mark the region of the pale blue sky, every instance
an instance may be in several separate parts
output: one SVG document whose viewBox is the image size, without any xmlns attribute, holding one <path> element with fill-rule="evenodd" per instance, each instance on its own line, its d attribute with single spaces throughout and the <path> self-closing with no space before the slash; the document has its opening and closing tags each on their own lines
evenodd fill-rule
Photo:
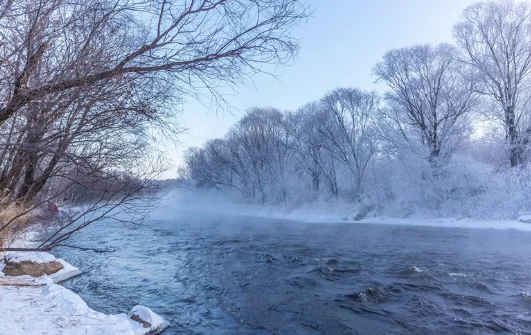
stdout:
<svg viewBox="0 0 531 335">
<path fill-rule="evenodd" d="M 176 166 L 180 164 L 183 151 L 190 146 L 199 146 L 210 139 L 223 136 L 234 122 L 242 116 L 247 108 L 255 106 L 273 106 L 283 110 L 293 110 L 306 103 L 320 98 L 328 91 L 340 86 L 382 90 L 383 86 L 377 87 L 371 74 L 372 67 L 389 49 L 424 43 L 452 42 L 452 26 L 459 18 L 463 9 L 477 0 L 306 0 L 314 12 L 309 21 L 295 30 L 294 35 L 300 42 L 300 51 L 294 65 L 276 70 L 277 79 L 266 75 L 258 75 L 254 77 L 254 87 L 238 87 L 238 94 L 225 97 L 232 107 L 233 113 L 219 113 L 194 101 L 187 101 L 183 107 L 182 121 L 189 130 L 180 137 L 181 144 L 176 148 L 172 145 L 167 145 L 167 151 Z M 166 177 L 175 177 L 176 168 L 166 174 Z"/>
</svg>

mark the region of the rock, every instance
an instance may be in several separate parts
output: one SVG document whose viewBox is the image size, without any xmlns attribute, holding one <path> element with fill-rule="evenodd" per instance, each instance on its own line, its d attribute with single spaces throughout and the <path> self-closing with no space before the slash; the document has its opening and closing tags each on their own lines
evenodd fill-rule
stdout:
<svg viewBox="0 0 531 335">
<path fill-rule="evenodd" d="M 277 259 L 272 255 L 267 253 L 264 256 L 264 257 L 266 261 L 266 262 L 271 263 Z"/>
<path fill-rule="evenodd" d="M 523 214 L 518 217 L 518 221 L 523 223 L 530 224 L 531 224 L 531 214 Z"/>
<path fill-rule="evenodd" d="M 149 329 L 149 334 L 154 334 L 160 332 L 164 327 L 164 323 L 162 318 L 148 308 L 143 306 L 138 305 L 133 307 L 129 314 L 130 319 L 141 324 L 145 329 Z"/>
<path fill-rule="evenodd" d="M 130 316 L 131 319 L 138 322 L 142 324 L 144 328 L 151 328 L 151 323 L 148 322 L 141 319 L 138 315 L 134 314 Z"/>
<path fill-rule="evenodd" d="M 370 213 L 375 210 L 375 206 L 371 205 L 362 205 L 358 212 L 354 217 L 354 221 L 360 221 L 364 219 Z"/>
<path fill-rule="evenodd" d="M 353 221 L 360 221 L 364 219 L 365 217 L 365 215 L 361 213 L 359 213 L 355 215 L 353 219 L 355 220 Z"/>
<path fill-rule="evenodd" d="M 30 261 L 26 261 L 14 262 L 6 261 L 5 266 L 3 270 L 4 274 L 8 276 L 17 276 L 28 275 L 32 277 L 40 277 L 44 275 L 50 275 L 55 273 L 63 269 L 63 265 L 59 262 L 55 261 L 49 262 L 38 263 Z"/>
</svg>

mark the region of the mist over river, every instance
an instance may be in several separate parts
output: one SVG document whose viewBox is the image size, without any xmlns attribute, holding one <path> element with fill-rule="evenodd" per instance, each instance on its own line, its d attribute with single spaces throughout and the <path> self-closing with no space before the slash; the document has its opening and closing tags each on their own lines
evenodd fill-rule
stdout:
<svg viewBox="0 0 531 335">
<path fill-rule="evenodd" d="M 459 334 L 531 334 L 531 233 L 518 231 L 359 224 L 355 223 L 307 223 L 274 219 L 208 214 L 197 211 L 183 211 L 169 218 L 152 218 L 145 223 L 153 228 L 126 229 L 119 223 L 100 222 L 82 231 L 72 241 L 81 246 L 116 250 L 110 254 L 65 248 L 60 249 L 55 253 L 85 272 L 81 275 L 63 284 L 80 295 L 93 309 L 108 313 L 123 313 L 136 304 L 148 306 L 171 323 L 163 334 Z"/>
</svg>

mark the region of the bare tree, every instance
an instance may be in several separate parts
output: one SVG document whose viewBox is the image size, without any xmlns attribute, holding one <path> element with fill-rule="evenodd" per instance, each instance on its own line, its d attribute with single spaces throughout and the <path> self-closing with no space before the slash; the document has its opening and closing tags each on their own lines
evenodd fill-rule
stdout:
<svg viewBox="0 0 531 335">
<path fill-rule="evenodd" d="M 363 180 L 367 166 L 376 151 L 376 143 L 374 121 L 374 117 L 378 107 L 378 98 L 374 92 L 364 92 L 360 90 L 351 88 L 339 88 L 329 93 L 322 100 L 323 112 L 323 120 L 327 120 L 320 129 L 321 134 L 326 138 L 326 147 L 337 162 L 341 162 L 354 179 L 354 191 L 357 198 L 362 192 Z"/>
<path fill-rule="evenodd" d="M 417 147 L 417 142 L 428 150 L 428 157 L 432 162 L 451 153 L 455 146 L 462 138 L 468 124 L 468 116 L 476 101 L 475 96 L 468 83 L 462 78 L 458 63 L 454 57 L 455 49 L 446 43 L 435 47 L 424 45 L 392 50 L 385 54 L 383 60 L 375 66 L 374 73 L 380 81 L 387 83 L 391 91 L 384 96 L 388 104 L 385 116 L 400 133 L 407 143 L 412 147 Z"/>
<path fill-rule="evenodd" d="M 285 64 L 292 59 L 298 48 L 297 42 L 289 36 L 290 30 L 307 15 L 306 8 L 296 0 L 189 0 L 185 1 L 169 0 L 144 1 L 114 0 L 23 0 L 5 2 L 0 4 L 0 130 L 0 189 L 25 209 L 23 215 L 45 203 L 72 193 L 79 201 L 92 203 L 87 212 L 98 212 L 98 218 L 113 216 L 117 208 L 139 200 L 151 178 L 159 173 L 163 164 L 142 164 L 148 157 L 157 152 L 151 134 L 156 129 L 171 135 L 176 134 L 180 128 L 174 127 L 175 103 L 184 95 L 198 96 L 205 89 L 217 98 L 219 87 L 235 84 L 256 72 L 263 71 L 266 63 Z M 43 244 L 41 248 L 51 248 L 92 222 L 81 215 L 66 228 L 62 227 L 55 237 Z M 0 223 L 0 234 L 8 229 L 14 221 Z M 75 192 L 93 195 L 87 200 Z M 128 209 L 143 207 L 139 204 Z"/>
<path fill-rule="evenodd" d="M 243 156 L 246 160 L 247 166 L 253 177 L 253 181 L 256 186 L 261 202 L 264 203 L 268 200 L 279 201 L 285 200 L 287 196 L 286 181 L 287 175 L 288 161 L 290 154 L 288 145 L 289 139 L 289 135 L 283 114 L 279 110 L 272 108 L 253 108 L 243 117 L 229 134 L 229 140 L 236 141 L 240 144 Z"/>
<path fill-rule="evenodd" d="M 290 60 L 297 49 L 297 43 L 289 37 L 290 29 L 308 15 L 306 9 L 296 0 L 247 0 L 243 1 L 215 0 L 196 0 L 180 1 L 162 0 L 139 2 L 124 0 L 37 0 L 22 0 L 8 3 L 3 8 L 4 16 L 0 16 L 0 28 L 4 40 L 0 47 L 0 73 L 3 78 L 2 98 L 3 106 L 0 110 L 0 125 L 4 123 L 23 107 L 48 95 L 78 87 L 84 87 L 120 76 L 138 77 L 145 76 L 164 76 L 175 84 L 180 91 L 192 93 L 200 85 L 214 91 L 219 82 L 231 83 L 252 71 L 260 71 L 263 63 L 284 63 Z M 42 66 L 48 67 L 44 73 L 38 73 Z"/>
<path fill-rule="evenodd" d="M 509 159 L 512 167 L 519 165 L 522 161 L 522 155 L 525 148 L 530 139 L 531 131 L 530 125 L 523 122 L 527 109 L 527 104 L 530 97 L 529 86 L 529 76 L 531 72 L 531 7 L 526 3 L 516 3 L 512 1 L 503 1 L 499 2 L 484 2 L 475 4 L 465 9 L 461 20 L 454 28 L 454 35 L 457 42 L 464 54 L 462 61 L 473 69 L 473 75 L 471 79 L 476 83 L 475 90 L 497 102 L 502 113 L 496 114 L 502 122 L 506 133 L 506 140 L 509 146 Z"/>
<path fill-rule="evenodd" d="M 133 225 L 140 225 L 145 216 L 150 212 L 160 198 L 158 193 L 160 189 L 159 185 L 153 182 L 166 167 L 155 157 L 151 161 L 147 156 L 145 161 L 134 167 L 136 171 L 127 173 L 83 170 L 79 171 L 73 170 L 69 173 L 56 178 L 54 187 L 50 191 L 55 193 L 48 194 L 52 200 L 59 194 L 63 196 L 70 191 L 76 196 L 81 195 L 76 210 L 64 211 L 59 219 L 47 225 L 44 239 L 34 248 L 3 248 L 4 251 L 45 251 L 62 246 L 84 248 L 78 246 L 74 246 L 64 243 L 75 234 L 93 223 L 101 220 L 114 221 L 120 222 L 126 226 Z M 10 221 L 0 223 L 0 235 L 4 233 L 19 217 L 13 217 Z M 25 215 L 39 206 L 41 202 L 35 203 L 19 216 Z M 100 249 L 90 249 L 98 251 Z"/>
<path fill-rule="evenodd" d="M 224 139 L 215 139 L 207 142 L 202 148 L 191 148 L 186 152 L 185 157 L 186 167 L 191 178 L 196 181 L 196 187 L 214 188 L 220 190 L 224 188 L 232 188 L 236 189 L 242 194 L 244 198 L 249 199 L 253 197 L 251 188 L 249 184 L 250 180 L 249 173 L 245 164 L 239 148 L 228 140 Z"/>
<path fill-rule="evenodd" d="M 203 148 L 195 148 L 188 151 L 185 157 L 188 173 L 196 182 L 197 187 L 215 188 L 221 190 L 228 188 L 238 190 L 244 198 L 252 200 L 258 198 L 260 202 L 264 203 L 268 201 L 285 201 L 287 196 L 287 178 L 291 171 L 290 161 L 292 154 L 289 146 L 290 134 L 287 127 L 284 116 L 280 111 L 272 108 L 255 108 L 249 110 L 247 114 L 233 127 L 224 139 L 217 139 L 207 142 Z"/>
<path fill-rule="evenodd" d="M 292 135 L 290 137 L 290 149 L 294 152 L 295 164 L 295 170 L 304 176 L 309 174 L 311 186 L 314 191 L 321 192 L 327 190 L 334 196 L 338 196 L 339 190 L 337 178 L 338 172 L 337 163 L 329 149 L 329 144 L 327 141 L 327 133 L 326 129 L 329 122 L 330 118 L 324 111 L 325 108 L 321 100 L 306 104 L 288 117 L 289 130 Z"/>
</svg>

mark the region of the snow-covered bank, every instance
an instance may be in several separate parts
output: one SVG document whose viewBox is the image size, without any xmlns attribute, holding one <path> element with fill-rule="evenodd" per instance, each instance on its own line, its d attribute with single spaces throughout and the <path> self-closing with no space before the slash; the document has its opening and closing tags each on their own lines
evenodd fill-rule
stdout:
<svg viewBox="0 0 531 335">
<path fill-rule="evenodd" d="M 371 212 L 362 218 L 357 218 L 358 210 L 352 203 L 332 199 L 317 201 L 313 203 L 298 205 L 257 205 L 245 203 L 211 192 L 204 192 L 200 190 L 176 189 L 171 194 L 165 208 L 154 214 L 159 217 L 171 216 L 172 212 L 181 210 L 192 211 L 199 211 L 208 213 L 280 219 L 306 222 L 325 223 L 339 223 L 350 222 L 354 224 L 388 224 L 421 226 L 489 229 L 511 229 L 525 231 L 531 231 L 531 215 L 523 214 L 517 219 L 495 220 L 464 218 L 439 218 L 431 216 L 416 214 L 412 214 L 406 217 L 383 216 Z"/>
<path fill-rule="evenodd" d="M 262 209 L 251 206 L 251 208 L 243 208 L 223 210 L 210 209 L 207 211 L 224 214 L 255 217 L 272 218 L 305 222 L 324 223 L 330 223 L 351 222 L 354 224 L 384 224 L 399 225 L 462 228 L 497 229 L 510 229 L 526 231 L 531 231 L 531 224 L 522 222 L 517 220 L 482 220 L 463 218 L 436 218 L 417 216 L 412 216 L 405 218 L 378 216 L 369 216 L 359 220 L 354 219 L 356 215 L 348 212 L 332 213 L 318 213 L 306 212 L 302 209 L 298 209 L 291 211 L 285 211 L 268 207 Z"/>
<path fill-rule="evenodd" d="M 44 263 L 57 262 L 62 265 L 62 269 L 50 275 L 40 278 L 44 284 L 48 282 L 44 279 L 50 279 L 54 283 L 58 283 L 78 275 L 81 274 L 80 270 L 63 260 L 64 259 L 56 258 L 51 254 L 44 252 L 4 252 L 2 257 L 0 252 L 0 258 L 4 258 L 0 262 L 0 272 L 6 262 L 18 263 L 23 262 Z M 1 271 L 0 276 L 7 277 Z"/>
<path fill-rule="evenodd" d="M 147 307 L 135 306 L 129 314 L 123 314 L 109 315 L 92 310 L 81 298 L 73 292 L 56 283 L 67 279 L 79 274 L 79 270 L 61 259 L 56 259 L 53 255 L 42 252 L 0 253 L 0 313 L 2 320 L 0 324 L 0 334 L 21 335 L 53 334 L 90 335 L 113 335 L 117 334 L 134 335 L 154 334 L 164 329 L 164 321 Z M 35 278 L 28 276 L 8 277 L 3 272 L 6 262 L 27 262 L 40 263 L 59 262 L 64 267 L 56 273 Z"/>
</svg>

